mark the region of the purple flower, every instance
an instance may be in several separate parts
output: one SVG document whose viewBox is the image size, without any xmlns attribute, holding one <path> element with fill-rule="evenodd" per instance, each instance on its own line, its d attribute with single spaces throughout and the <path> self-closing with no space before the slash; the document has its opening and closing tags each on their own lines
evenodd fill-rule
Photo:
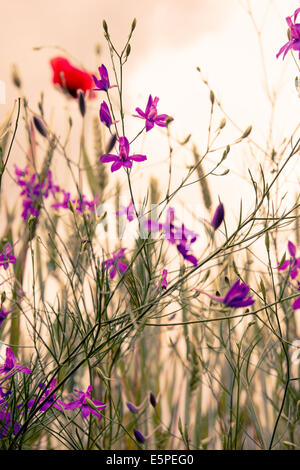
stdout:
<svg viewBox="0 0 300 470">
<path fill-rule="evenodd" d="M 137 441 L 138 442 L 142 444 L 146 441 L 146 437 L 144 436 L 143 435 L 139 430 L 135 429 L 134 430 L 133 429 L 134 435 Z"/>
<path fill-rule="evenodd" d="M 100 81 L 95 75 L 92 75 L 94 82 L 97 88 L 95 88 L 92 90 L 99 91 L 109 91 L 107 90 L 113 87 L 116 87 L 117 85 L 110 86 L 110 83 L 107 70 L 105 66 L 103 65 L 101 65 L 98 69 L 100 77 Z"/>
<path fill-rule="evenodd" d="M 220 302 L 229 307 L 235 308 L 246 307 L 254 304 L 255 301 L 249 296 L 248 298 L 250 287 L 243 283 L 238 279 L 230 288 L 224 298 L 220 297 L 214 296 L 200 290 L 196 289 L 199 292 L 203 293 L 215 301 Z"/>
<path fill-rule="evenodd" d="M 0 439 L 6 437 L 7 434 L 10 428 L 12 427 L 11 414 L 4 405 L 3 407 L 0 408 Z M 14 424 L 13 433 L 16 435 L 22 427 L 16 422 Z"/>
<path fill-rule="evenodd" d="M 2 250 L 0 254 L 0 266 L 3 266 L 5 270 L 6 269 L 7 269 L 9 265 L 9 263 L 13 264 L 16 263 L 16 259 L 14 255 L 13 254 L 12 255 L 13 249 L 10 243 L 7 243 Z"/>
<path fill-rule="evenodd" d="M 28 374 L 32 374 L 32 370 L 25 367 L 18 363 L 16 358 L 11 348 L 7 347 L 6 350 L 6 357 L 4 365 L 0 367 L 0 374 L 5 374 L 6 378 L 11 377 L 14 373 L 18 372 L 22 372 Z"/>
<path fill-rule="evenodd" d="M 292 306 L 293 310 L 295 310 L 300 309 L 300 297 L 298 298 L 294 301 L 294 302 Z"/>
<path fill-rule="evenodd" d="M 100 157 L 100 161 L 104 163 L 110 162 L 114 162 L 111 167 L 111 173 L 118 170 L 122 167 L 132 168 L 132 161 L 136 161 L 139 162 L 147 160 L 147 156 L 138 154 L 129 156 L 130 146 L 127 137 L 119 137 L 119 155 L 109 154 L 104 154 Z"/>
<path fill-rule="evenodd" d="M 116 212 L 116 215 L 126 215 L 127 219 L 129 222 L 133 221 L 136 216 L 133 203 L 132 200 L 131 200 L 128 206 L 121 206 L 119 211 Z"/>
<path fill-rule="evenodd" d="M 17 184 L 23 188 L 21 195 L 23 198 L 23 209 L 22 216 L 24 220 L 27 220 L 30 214 L 36 217 L 40 216 L 39 215 L 40 209 L 42 204 L 43 198 L 48 198 L 50 192 L 53 196 L 61 189 L 56 185 L 54 185 L 51 171 L 49 170 L 45 178 L 41 180 L 36 173 L 29 176 L 28 169 L 21 170 L 15 166 L 15 173 L 17 177 Z"/>
<path fill-rule="evenodd" d="M 220 203 L 217 208 L 214 214 L 211 224 L 215 231 L 216 230 L 219 229 L 218 228 L 222 223 L 224 219 L 224 207 L 222 203 Z"/>
<path fill-rule="evenodd" d="M 140 108 L 136 108 L 136 110 L 139 115 L 135 115 L 135 117 L 138 117 L 146 120 L 146 125 L 145 123 L 146 131 L 147 132 L 153 128 L 155 124 L 158 126 L 162 127 L 166 127 L 166 121 L 169 115 L 165 114 L 157 115 L 157 104 L 160 98 L 156 97 L 155 97 L 153 101 L 151 94 L 149 97 L 145 112 L 143 112 Z"/>
<path fill-rule="evenodd" d="M 151 405 L 155 408 L 157 404 L 156 398 L 153 392 L 150 392 L 149 400 Z"/>
<path fill-rule="evenodd" d="M 298 8 L 291 17 L 286 17 L 286 21 L 289 27 L 289 40 L 279 51 L 276 56 L 278 58 L 283 52 L 283 59 L 284 59 L 289 50 L 292 49 L 299 52 L 299 60 L 300 58 L 300 24 L 295 23 L 298 15 L 300 11 L 300 8 Z M 292 21 L 292 17 L 293 15 L 293 19 Z"/>
<path fill-rule="evenodd" d="M 198 262 L 197 258 L 191 253 L 188 245 L 182 241 L 182 242 L 177 245 L 177 249 L 184 259 L 190 262 L 195 266 L 197 266 Z"/>
<path fill-rule="evenodd" d="M 90 400 L 95 406 L 97 408 L 101 411 L 106 408 L 105 404 L 99 401 L 95 400 L 91 400 L 91 391 L 94 387 L 90 385 L 85 392 L 74 389 L 78 396 L 78 400 L 74 395 L 70 395 L 76 399 L 64 405 L 65 409 L 70 409 L 72 410 L 80 407 L 82 416 L 84 419 L 88 417 L 90 413 L 101 419 L 101 414 L 93 408 L 87 403 L 86 399 Z"/>
<path fill-rule="evenodd" d="M 49 385 L 49 386 L 44 392 L 41 398 L 38 402 L 39 403 L 43 402 L 46 398 L 47 400 L 42 406 L 40 409 L 42 411 L 46 411 L 52 406 L 59 410 L 59 411 L 63 411 L 63 406 L 64 408 L 66 404 L 62 401 L 55 398 L 55 393 L 52 393 L 57 384 L 57 383 L 56 379 L 53 379 Z M 27 404 L 27 407 L 31 408 L 34 404 L 36 400 L 34 398 L 33 400 L 29 400 Z M 45 383 L 44 385 L 43 383 L 39 385 L 41 389 L 45 389 Z"/>
<path fill-rule="evenodd" d="M 167 284 L 168 284 L 167 280 L 167 276 L 168 272 L 165 268 L 162 273 L 162 281 L 161 279 L 160 287 L 163 289 L 167 289 Z"/>
<path fill-rule="evenodd" d="M 293 243 L 289 241 L 288 244 L 288 249 L 290 256 L 290 260 L 285 260 L 282 264 L 282 265 L 278 267 L 278 271 L 282 271 L 288 269 L 289 267 L 290 271 L 289 275 L 290 275 L 291 279 L 295 279 L 297 277 L 299 268 L 300 268 L 300 258 L 296 258 L 296 248 L 294 244 Z"/>
<path fill-rule="evenodd" d="M 123 274 L 127 269 L 127 265 L 119 260 L 124 256 L 124 253 L 126 249 L 121 249 L 117 252 L 113 253 L 113 258 L 109 259 L 104 262 L 104 265 L 106 269 L 110 269 L 110 279 L 114 278 L 117 272 L 121 274 Z"/>
<path fill-rule="evenodd" d="M 70 197 L 71 197 L 69 192 L 67 192 L 64 190 L 60 191 L 63 193 L 63 200 L 60 202 L 56 202 L 50 206 L 56 210 L 57 210 L 61 207 L 62 208 L 68 209 L 69 207 L 68 203 L 69 205 Z"/>
<path fill-rule="evenodd" d="M 131 413 L 135 414 L 135 412 L 136 414 L 138 410 L 132 403 L 128 402 L 126 404 Z"/>
<path fill-rule="evenodd" d="M 119 121 L 112 121 L 112 118 L 107 104 L 104 100 L 101 104 L 100 109 L 99 116 L 100 114 L 100 121 L 104 123 L 108 128 L 113 124 L 117 123 Z"/>
<path fill-rule="evenodd" d="M 7 311 L 3 306 L 1 306 L 0 311 L 0 328 L 2 324 L 5 319 L 12 310 Z"/>
</svg>

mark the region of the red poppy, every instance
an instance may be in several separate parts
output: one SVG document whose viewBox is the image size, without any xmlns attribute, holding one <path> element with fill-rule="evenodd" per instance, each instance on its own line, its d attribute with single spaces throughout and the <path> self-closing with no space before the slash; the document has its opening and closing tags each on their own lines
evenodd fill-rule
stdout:
<svg viewBox="0 0 300 470">
<path fill-rule="evenodd" d="M 94 83 L 91 75 L 83 70 L 75 67 L 64 57 L 55 57 L 50 60 L 50 63 L 53 70 L 53 76 L 52 81 L 55 85 L 59 85 L 62 89 L 71 95 L 72 97 L 77 98 L 78 90 L 81 90 L 85 93 L 93 87 Z"/>
</svg>

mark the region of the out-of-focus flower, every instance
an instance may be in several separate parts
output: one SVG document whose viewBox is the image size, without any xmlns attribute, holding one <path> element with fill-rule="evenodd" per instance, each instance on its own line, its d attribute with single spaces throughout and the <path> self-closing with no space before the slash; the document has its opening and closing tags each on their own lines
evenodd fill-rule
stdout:
<svg viewBox="0 0 300 470">
<path fill-rule="evenodd" d="M 292 49 L 299 52 L 299 60 L 300 58 L 300 23 L 296 24 L 297 17 L 300 11 L 300 7 L 296 9 L 293 15 L 289 17 L 286 18 L 286 21 L 289 27 L 289 40 L 279 51 L 276 56 L 278 58 L 283 52 L 283 59 L 284 59 L 289 50 Z"/>
<path fill-rule="evenodd" d="M 151 405 L 155 408 L 157 404 L 157 401 L 155 396 L 153 392 L 150 392 L 149 400 Z"/>
<path fill-rule="evenodd" d="M 300 257 L 296 259 L 296 247 L 293 243 L 289 241 L 288 244 L 288 251 L 290 255 L 290 260 L 286 260 L 278 267 L 278 271 L 282 271 L 287 269 L 291 269 L 289 274 L 292 279 L 296 278 L 298 274 L 298 270 L 300 269 Z"/>
<path fill-rule="evenodd" d="M 95 400 L 91 400 L 91 391 L 94 387 L 90 385 L 85 392 L 74 389 L 78 396 L 78 398 L 71 394 L 75 399 L 75 400 L 68 403 L 64 405 L 65 409 L 73 410 L 80 407 L 82 416 L 84 419 L 88 417 L 91 412 L 94 415 L 101 420 L 102 415 L 98 412 L 105 409 L 107 405 L 102 402 Z M 87 403 L 87 399 L 92 402 L 99 411 L 97 411 Z"/>
<path fill-rule="evenodd" d="M 157 104 L 160 98 L 156 97 L 155 96 L 154 101 L 151 95 L 149 95 L 149 96 L 148 102 L 144 113 L 139 107 L 136 110 L 138 114 L 133 116 L 138 117 L 146 120 L 145 129 L 146 127 L 146 132 L 147 132 L 153 128 L 155 124 L 158 126 L 162 127 L 166 127 L 166 121 L 169 115 L 165 114 L 157 115 Z"/>
<path fill-rule="evenodd" d="M 135 429 L 133 431 L 135 438 L 137 441 L 138 442 L 142 444 L 146 441 L 146 438 L 139 430 Z"/>
<path fill-rule="evenodd" d="M 13 249 L 10 243 L 7 243 L 2 250 L 0 254 L 0 266 L 2 266 L 5 268 L 3 269 L 8 269 L 9 264 L 13 264 L 16 263 L 16 259 L 14 255 L 11 253 L 13 253 Z"/>
<path fill-rule="evenodd" d="M 10 395 L 11 395 L 11 391 L 4 392 L 3 388 L 0 385 L 0 405 L 3 405 L 6 401 L 6 397 Z"/>
<path fill-rule="evenodd" d="M 136 412 L 137 414 L 138 408 L 131 403 L 129 402 L 126 403 L 126 404 L 131 413 L 135 414 Z"/>
<path fill-rule="evenodd" d="M 132 168 L 132 161 L 141 162 L 147 160 L 147 157 L 144 155 L 137 154 L 129 156 L 130 146 L 127 137 L 119 137 L 119 155 L 109 154 L 104 154 L 100 157 L 100 161 L 104 163 L 114 162 L 111 167 L 111 172 L 119 170 L 122 166 L 128 168 Z"/>
<path fill-rule="evenodd" d="M 3 304 L 0 309 L 0 328 L 2 324 L 5 319 L 11 311 L 12 310 L 7 311 L 3 306 Z"/>
<path fill-rule="evenodd" d="M 93 88 L 93 80 L 91 75 L 85 71 L 73 66 L 66 58 L 62 57 L 56 57 L 49 60 L 53 71 L 53 75 L 52 80 L 54 84 L 59 86 L 62 90 L 66 92 L 74 98 L 77 98 L 79 89 L 85 93 Z"/>
<path fill-rule="evenodd" d="M 104 123 L 108 128 L 113 124 L 117 123 L 119 121 L 112 121 L 112 117 L 111 116 L 110 111 L 106 102 L 104 101 L 101 103 L 99 115 L 100 117 L 100 121 Z"/>
<path fill-rule="evenodd" d="M 224 213 L 225 215 L 224 209 L 224 205 L 221 203 L 220 203 L 217 208 L 212 219 L 211 224 L 214 230 L 217 230 L 218 228 L 222 223 L 224 219 Z"/>
<path fill-rule="evenodd" d="M 203 293 L 209 297 L 213 300 L 217 302 L 223 303 L 225 306 L 235 308 L 246 307 L 254 304 L 254 301 L 251 296 L 248 296 L 250 289 L 250 287 L 243 283 L 238 279 L 230 288 L 227 293 L 224 297 L 213 296 L 201 290 L 196 289 L 196 291 Z"/>
<path fill-rule="evenodd" d="M 23 209 L 22 216 L 24 220 L 27 220 L 30 214 L 34 216 L 34 217 L 38 217 L 43 200 L 43 198 L 48 198 L 50 193 L 54 196 L 61 189 L 53 183 L 52 172 L 49 170 L 46 176 L 43 181 L 39 181 L 39 176 L 35 173 L 29 176 L 28 169 L 21 170 L 15 165 L 15 173 L 17 177 L 16 181 L 18 185 L 22 188 L 21 196 L 23 196 Z"/>
<path fill-rule="evenodd" d="M 167 281 L 167 276 L 168 272 L 165 268 L 162 272 L 162 279 L 160 285 L 161 288 L 163 289 L 167 289 L 168 282 Z"/>
<path fill-rule="evenodd" d="M 300 309 L 300 297 L 298 298 L 294 301 L 292 306 L 293 310 L 295 310 Z"/>
<path fill-rule="evenodd" d="M 116 215 L 126 215 L 127 219 L 129 222 L 133 221 L 136 216 L 133 203 L 132 200 L 131 200 L 128 206 L 121 206 L 119 211 L 116 212 Z"/>
<path fill-rule="evenodd" d="M 104 262 L 104 265 L 106 269 L 110 269 L 110 279 L 114 278 L 117 272 L 121 274 L 123 274 L 127 269 L 127 265 L 119 260 L 124 256 L 124 253 L 126 249 L 121 249 L 117 252 L 113 253 L 113 258 L 109 259 Z"/>
<path fill-rule="evenodd" d="M 184 259 L 190 262 L 195 266 L 196 266 L 198 262 L 195 256 L 190 252 L 191 248 L 191 244 L 195 242 L 198 235 L 192 231 L 186 228 L 184 224 L 177 226 L 174 223 L 175 219 L 175 210 L 172 208 L 168 208 L 166 219 L 164 223 L 160 223 L 153 219 L 149 219 L 144 222 L 144 226 L 151 232 L 154 231 L 162 231 L 164 238 L 168 240 L 171 244 L 176 245 L 177 249 Z"/>
<path fill-rule="evenodd" d="M 5 438 L 10 428 L 12 427 L 11 414 L 7 409 L 5 406 L 0 408 L 0 439 Z M 13 433 L 16 435 L 22 427 L 16 422 L 14 424 Z"/>
<path fill-rule="evenodd" d="M 62 411 L 66 404 L 62 401 L 55 398 L 55 393 L 52 393 L 57 384 L 57 380 L 53 379 L 49 385 L 50 386 L 46 389 L 45 388 L 45 384 L 42 383 L 38 386 L 42 389 L 45 389 L 45 390 L 41 398 L 38 402 L 39 403 L 43 402 L 46 398 L 47 400 L 42 406 L 40 409 L 42 411 L 46 411 L 52 406 L 59 410 L 60 411 Z M 28 401 L 27 406 L 27 407 L 31 408 L 34 404 L 36 400 L 34 399 Z"/>
<path fill-rule="evenodd" d="M 108 89 L 115 87 L 117 87 L 117 85 L 110 85 L 110 82 L 107 70 L 105 66 L 101 65 L 98 69 L 100 77 L 100 79 L 99 79 L 94 75 L 92 75 L 95 85 L 98 88 L 94 88 L 93 90 L 98 91 L 108 91 Z"/>
<path fill-rule="evenodd" d="M 7 347 L 6 350 L 6 357 L 4 365 L 0 367 L 0 374 L 5 374 L 6 378 L 11 377 L 14 373 L 18 372 L 22 372 L 26 374 L 32 374 L 32 370 L 25 367 L 18 363 L 16 358 L 11 348 Z"/>
</svg>

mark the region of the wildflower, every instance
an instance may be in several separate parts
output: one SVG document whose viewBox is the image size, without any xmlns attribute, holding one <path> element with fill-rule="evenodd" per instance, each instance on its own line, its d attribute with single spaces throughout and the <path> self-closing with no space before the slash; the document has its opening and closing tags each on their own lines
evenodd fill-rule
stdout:
<svg viewBox="0 0 300 470">
<path fill-rule="evenodd" d="M 106 269 L 110 269 L 110 279 L 113 279 L 118 271 L 121 275 L 122 274 L 127 270 L 127 265 L 119 260 L 124 256 L 124 253 L 126 249 L 121 249 L 117 252 L 113 253 L 113 257 L 112 258 L 105 261 L 104 265 Z"/>
<path fill-rule="evenodd" d="M 100 81 L 95 75 L 92 75 L 95 84 L 97 88 L 92 89 L 98 91 L 108 91 L 108 89 L 118 86 L 116 85 L 111 86 L 110 83 L 107 70 L 105 66 L 101 65 L 98 69 L 100 77 Z"/>
<path fill-rule="evenodd" d="M 59 411 L 63 411 L 63 407 L 67 404 L 62 401 L 55 398 L 55 393 L 52 393 L 57 384 L 57 380 L 53 379 L 50 383 L 48 388 L 46 389 L 45 388 L 45 384 L 42 383 L 38 386 L 42 389 L 45 389 L 45 390 L 41 398 L 38 402 L 39 403 L 43 402 L 46 398 L 47 399 L 40 409 L 42 411 L 46 411 L 52 406 L 59 410 Z M 28 401 L 27 406 L 27 407 L 31 408 L 34 404 L 36 400 L 34 399 Z"/>
<path fill-rule="evenodd" d="M 133 429 L 134 435 L 137 441 L 138 442 L 142 444 L 146 441 L 146 437 L 144 436 L 143 435 L 139 430 L 135 429 L 134 430 Z"/>
<path fill-rule="evenodd" d="M 149 97 L 145 112 L 143 112 L 140 108 L 136 108 L 136 110 L 139 115 L 135 115 L 133 116 L 138 117 L 146 120 L 145 129 L 146 127 L 146 132 L 147 132 L 153 128 L 155 124 L 158 126 L 162 127 L 166 127 L 166 121 L 169 115 L 165 114 L 157 115 L 157 104 L 160 98 L 156 97 L 155 96 L 154 101 L 151 95 L 149 95 Z"/>
<path fill-rule="evenodd" d="M 1 306 L 0 311 L 0 328 L 2 324 L 5 319 L 11 311 L 12 310 L 7 311 L 3 306 Z"/>
<path fill-rule="evenodd" d="M 160 286 L 162 289 L 166 289 L 167 287 L 168 282 L 167 281 L 167 276 L 168 272 L 165 268 L 162 273 L 162 279 L 160 285 Z"/>
<path fill-rule="evenodd" d="M 52 82 L 60 87 L 64 91 L 65 91 L 74 98 L 77 98 L 79 89 L 85 93 L 92 89 L 93 83 L 92 76 L 88 73 L 78 68 L 73 66 L 66 58 L 62 57 L 56 57 L 49 60 L 53 71 L 53 75 Z"/>
<path fill-rule="evenodd" d="M 119 211 L 116 212 L 116 215 L 126 215 L 127 219 L 129 222 L 133 221 L 136 215 L 135 213 L 134 206 L 132 200 L 131 200 L 128 206 L 121 206 Z"/>
<path fill-rule="evenodd" d="M 104 100 L 101 104 L 100 109 L 99 116 L 100 114 L 100 121 L 104 123 L 108 128 L 113 124 L 117 123 L 119 121 L 112 121 L 112 118 L 107 104 Z"/>
<path fill-rule="evenodd" d="M 157 404 L 156 398 L 153 392 L 150 392 L 149 400 L 151 405 L 155 408 Z"/>
<path fill-rule="evenodd" d="M 300 309 L 300 297 L 298 298 L 294 301 L 292 306 L 293 310 L 295 310 Z"/>
<path fill-rule="evenodd" d="M 136 412 L 137 414 L 138 408 L 133 405 L 132 403 L 128 402 L 126 404 L 131 413 L 135 414 Z"/>
<path fill-rule="evenodd" d="M 104 154 L 100 157 L 100 161 L 104 163 L 110 162 L 114 162 L 111 167 L 111 172 L 117 171 L 123 166 L 128 168 L 132 168 L 132 161 L 140 162 L 147 160 L 147 156 L 138 154 L 130 156 L 129 157 L 130 145 L 126 137 L 119 137 L 119 155 L 109 154 Z"/>
<path fill-rule="evenodd" d="M 14 264 L 16 263 L 16 259 L 14 255 L 12 254 L 13 250 L 13 249 L 10 243 L 6 243 L 0 254 L 0 266 L 2 266 L 5 268 L 3 269 L 8 269 L 9 264 Z"/>
<path fill-rule="evenodd" d="M 6 358 L 3 366 L 0 367 L 0 374 L 5 374 L 7 378 L 11 376 L 16 372 L 22 372 L 26 374 L 32 374 L 32 370 L 25 367 L 18 363 L 16 358 L 11 348 L 7 347 L 6 350 Z"/>
<path fill-rule="evenodd" d="M 62 208 L 68 209 L 69 208 L 69 204 L 68 206 L 71 197 L 70 193 L 65 191 L 66 190 L 61 190 L 61 191 L 63 194 L 63 200 L 60 202 L 56 202 L 50 206 L 56 210 L 57 210 L 61 207 Z"/>
<path fill-rule="evenodd" d="M 40 212 L 41 206 L 44 198 L 48 198 L 50 193 L 54 196 L 61 189 L 56 185 L 54 185 L 52 176 L 52 172 L 49 170 L 44 178 L 42 179 L 35 173 L 30 176 L 27 168 L 21 170 L 15 165 L 15 173 L 17 177 L 17 184 L 23 188 L 21 194 L 23 197 L 23 207 L 22 218 L 26 221 L 31 213 L 34 217 L 38 217 Z"/>
<path fill-rule="evenodd" d="M 249 294 L 250 287 L 243 283 L 238 279 L 230 288 L 225 296 L 225 297 L 212 296 L 200 290 L 196 289 L 197 291 L 205 294 L 213 300 L 219 302 L 223 303 L 225 306 L 235 308 L 246 307 L 254 304 L 255 301 L 249 296 L 248 298 L 248 292 Z"/>
<path fill-rule="evenodd" d="M 217 230 L 218 228 L 222 223 L 224 219 L 224 205 L 221 203 L 220 203 L 217 208 L 214 214 L 211 224 L 214 230 Z"/>
<path fill-rule="evenodd" d="M 2 387 L 0 385 L 0 405 L 2 405 L 6 402 L 5 398 L 10 395 L 11 395 L 11 391 L 4 392 Z"/>
<path fill-rule="evenodd" d="M 295 245 L 291 242 L 289 240 L 288 245 L 288 251 L 290 255 L 290 260 L 286 260 L 278 267 L 278 271 L 282 271 L 287 269 L 289 268 L 290 269 L 290 273 L 289 274 L 292 280 L 296 278 L 298 274 L 298 270 L 300 269 L 300 257 L 296 259 L 296 249 Z"/>
<path fill-rule="evenodd" d="M 97 408 L 101 411 L 106 408 L 105 404 L 99 401 L 95 400 L 91 400 L 91 391 L 93 387 L 90 385 L 85 392 L 74 389 L 78 396 L 78 400 L 74 395 L 70 395 L 76 399 L 64 405 L 65 409 L 70 409 L 72 410 L 80 407 L 82 416 L 84 419 L 88 417 L 90 413 L 101 419 L 101 414 L 89 405 L 86 400 L 92 401 L 96 408 Z"/>
<path fill-rule="evenodd" d="M 10 428 L 12 427 L 11 414 L 7 409 L 6 407 L 1 407 L 0 410 L 0 439 L 6 437 L 7 434 Z M 13 429 L 13 433 L 16 435 L 22 427 L 16 422 L 15 421 Z"/>
<path fill-rule="evenodd" d="M 198 262 L 197 258 L 191 253 L 190 252 L 189 245 L 185 243 L 183 241 L 177 245 L 177 250 L 180 252 L 184 259 L 190 262 L 195 266 L 197 266 Z"/>
<path fill-rule="evenodd" d="M 300 24 L 295 23 L 298 15 L 300 11 L 300 7 L 296 9 L 293 15 L 293 19 L 292 21 L 292 16 L 286 18 L 286 21 L 289 27 L 289 40 L 279 51 L 276 56 L 278 58 L 283 52 L 283 59 L 284 59 L 289 50 L 292 49 L 299 52 L 299 60 L 300 58 Z"/>
</svg>

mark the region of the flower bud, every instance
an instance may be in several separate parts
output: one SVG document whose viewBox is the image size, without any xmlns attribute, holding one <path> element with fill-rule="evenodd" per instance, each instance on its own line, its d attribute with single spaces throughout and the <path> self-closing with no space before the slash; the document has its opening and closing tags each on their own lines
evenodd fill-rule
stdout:
<svg viewBox="0 0 300 470">
<path fill-rule="evenodd" d="M 46 129 L 43 123 L 38 117 L 34 116 L 33 119 L 34 125 L 37 130 L 43 137 L 47 137 L 48 134 Z"/>
<path fill-rule="evenodd" d="M 146 439 L 140 431 L 136 429 L 134 429 L 134 435 L 137 441 L 138 442 L 142 444 L 146 441 Z"/>
<path fill-rule="evenodd" d="M 86 111 L 86 107 L 84 93 L 82 90 L 79 90 L 78 95 L 78 99 L 79 109 L 82 116 L 83 118 L 85 115 Z"/>
<path fill-rule="evenodd" d="M 156 398 L 153 392 L 150 392 L 149 400 L 151 405 L 155 408 L 157 404 Z"/>
</svg>

